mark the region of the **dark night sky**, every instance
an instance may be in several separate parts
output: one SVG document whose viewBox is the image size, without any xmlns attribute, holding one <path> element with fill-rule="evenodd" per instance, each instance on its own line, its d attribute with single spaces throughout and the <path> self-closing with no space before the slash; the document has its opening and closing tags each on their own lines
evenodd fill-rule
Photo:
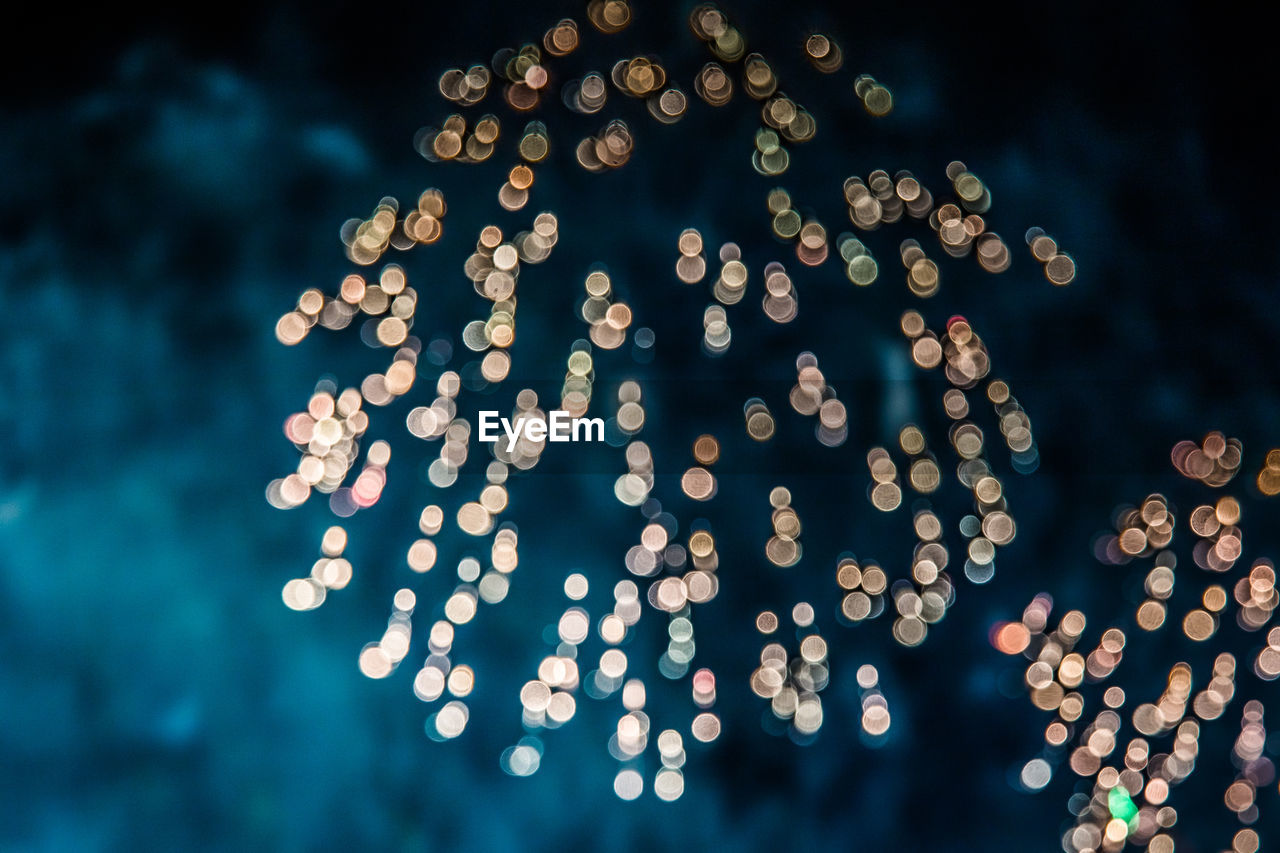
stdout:
<svg viewBox="0 0 1280 853">
<path fill-rule="evenodd" d="M 548 111 L 553 139 L 592 133 L 617 111 L 636 129 L 636 158 L 616 174 L 584 175 L 562 143 L 517 224 L 545 206 L 561 215 L 562 245 L 522 283 L 522 379 L 554 390 L 568 344 L 584 330 L 568 308 L 590 263 L 607 262 L 619 291 L 658 334 L 659 362 L 642 370 L 621 354 L 600 370 L 611 384 L 633 369 L 645 374 L 661 486 L 683 526 L 703 513 L 724 540 L 724 591 L 698 622 L 699 660 L 719 674 L 725 735 L 715 749 L 691 749 L 680 803 L 618 803 L 604 742 L 617 708 L 580 699 L 579 719 L 548 737 L 542 770 L 527 781 L 501 775 L 495 756 L 520 734 L 515 693 L 545 650 L 533 641 L 563 605 L 557 583 L 575 567 L 606 597 L 642 519 L 607 497 L 618 454 L 553 460 L 512 489 L 525 586 L 465 638 L 481 679 L 466 736 L 446 745 L 426 740 L 409 664 L 383 683 L 358 676 L 354 653 L 381 629 L 391 591 L 408 582 L 402 558 L 428 490 L 411 463 L 425 454 L 398 437 L 387 499 L 351 526 L 358 581 L 314 614 L 286 612 L 278 589 L 306 569 L 327 517 L 316 504 L 286 515 L 266 507 L 261 489 L 297 461 L 277 430 L 327 370 L 349 383 L 380 362 L 349 335 L 316 336 L 288 351 L 272 339 L 274 321 L 310 285 L 330 291 L 349 267 L 336 236 L 343 220 L 439 185 L 451 200 L 445 242 L 411 262 L 432 298 L 422 335 L 453 335 L 480 310 L 459 268 L 513 152 L 473 171 L 426 164 L 411 147 L 414 131 L 451 111 L 434 90 L 438 73 L 535 38 L 564 15 L 585 23 L 579 3 L 418 4 L 407 10 L 323 3 L 306 7 L 127 10 L 30 4 L 6 15 L 0 128 L 0 702 L 0 849 L 652 849 L 686 840 L 699 847 L 976 850 L 1057 850 L 1074 781 L 1064 766 L 1037 796 L 1013 790 L 1010 775 L 1037 753 L 1048 716 L 1026 703 L 1017 665 L 989 648 L 985 631 L 1043 589 L 1090 614 L 1092 635 L 1131 616 L 1143 570 L 1098 566 L 1091 547 L 1115 506 L 1161 490 L 1185 514 L 1214 495 L 1174 475 L 1167 458 L 1173 443 L 1219 429 L 1244 441 L 1246 466 L 1232 489 L 1245 503 L 1246 557 L 1277 555 L 1276 510 L 1251 484 L 1265 449 L 1280 443 L 1280 388 L 1275 371 L 1277 187 L 1270 34 L 1258 22 L 1187 4 L 938 5 L 725 4 L 753 48 L 777 58 L 786 91 L 816 114 L 820 131 L 777 182 L 755 176 L 747 163 L 757 118 L 740 93 L 723 118 L 695 99 L 685 122 L 662 129 L 619 94 L 594 118 Z M 832 619 L 831 565 L 844 548 L 904 572 L 906 520 L 873 518 L 864 496 L 866 447 L 891 441 L 886 352 L 902 309 L 915 304 L 935 329 L 956 312 L 972 320 L 1034 424 L 1043 465 L 1029 478 L 1004 470 L 1019 533 L 990 585 L 969 585 L 957 565 L 957 607 L 919 650 L 893 645 L 887 618 L 850 630 Z M 988 277 L 971 262 L 945 264 L 940 295 L 922 304 L 903 288 L 893 227 L 864 238 L 880 261 L 880 281 L 855 293 L 835 266 L 806 271 L 766 233 L 763 193 L 782 182 L 836 234 L 848 225 L 837 189 L 845 175 L 910 168 L 941 197 L 946 162 L 962 158 L 994 191 L 991 222 L 1016 256 L 1009 275 Z M 1242 700 L 1276 695 L 1245 672 L 1259 639 L 1227 625 L 1212 645 L 1193 649 L 1170 628 L 1128 651 L 1119 684 L 1144 697 L 1159 689 L 1170 664 L 1228 648 L 1241 658 L 1240 696 L 1202 741 L 1203 769 L 1177 791 L 1179 852 L 1225 848 L 1238 824 L 1221 803 Z M 803 597 L 819 602 L 819 624 L 834 648 L 825 727 L 809 747 L 765 734 L 746 680 L 759 644 L 752 615 Z M 671 279 L 675 234 L 688 225 L 744 246 L 754 279 L 729 358 L 710 362 L 694 346 L 706 297 Z M 796 352 L 813 349 L 853 415 L 852 439 L 833 462 L 777 396 L 782 434 L 771 456 L 741 439 L 741 401 L 765 389 L 784 394 Z M 685 6 L 638 5 L 634 26 L 612 38 L 586 32 L 576 73 L 643 51 L 661 56 L 684 86 L 709 55 L 687 30 Z M 760 558 L 769 485 L 788 483 L 806 527 L 804 569 L 783 575 Z M 671 488 L 701 431 L 726 436 L 724 497 L 705 510 Z M 880 665 L 895 715 L 894 736 L 878 750 L 859 743 L 852 671 L 862 661 Z M 754 308 L 763 262 L 788 258 L 802 298 L 799 322 L 769 329 Z M 1068 289 L 1049 286 L 1020 240 L 1026 226 L 1044 226 L 1076 260 L 1081 274 Z M 799 60 L 809 30 L 827 30 L 845 47 L 845 69 L 824 79 Z M 877 123 L 855 108 L 850 80 L 865 70 L 894 89 L 896 111 Z M 688 689 L 650 674 L 650 709 L 686 713 Z M 1184 530 L 1178 608 L 1204 587 Z M 908 384 L 938 421 L 939 376 Z M 418 596 L 448 591 L 448 573 L 437 568 Z M 1263 827 L 1278 807 L 1274 782 L 1260 796 Z M 949 496 L 951 544 L 964 501 Z"/>
</svg>

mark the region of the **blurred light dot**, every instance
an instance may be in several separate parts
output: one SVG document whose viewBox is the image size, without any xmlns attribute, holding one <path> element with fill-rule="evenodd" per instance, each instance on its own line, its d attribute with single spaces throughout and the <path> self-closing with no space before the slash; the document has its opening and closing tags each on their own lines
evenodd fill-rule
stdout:
<svg viewBox="0 0 1280 853">
<path fill-rule="evenodd" d="M 634 800 L 640 796 L 643 791 L 644 783 L 643 776 L 634 769 L 624 769 L 615 776 L 614 785 L 614 792 L 621 799 L 627 801 Z"/>
<path fill-rule="evenodd" d="M 1044 759 L 1036 758 L 1026 763 L 1022 769 L 1020 778 L 1023 785 L 1029 790 L 1036 791 L 1043 789 L 1049 782 L 1052 774 L 1050 766 Z"/>
</svg>

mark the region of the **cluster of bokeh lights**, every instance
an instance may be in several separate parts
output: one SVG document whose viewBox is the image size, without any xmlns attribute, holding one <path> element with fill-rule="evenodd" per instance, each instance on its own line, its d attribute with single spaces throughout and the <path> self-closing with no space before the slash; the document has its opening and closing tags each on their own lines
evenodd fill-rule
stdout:
<svg viewBox="0 0 1280 853">
<path fill-rule="evenodd" d="M 486 224 L 462 267 L 485 311 L 459 326 L 459 352 L 475 359 L 455 371 L 451 339 L 421 340 L 412 333 L 426 285 L 388 257 L 443 240 L 448 206 L 441 190 L 427 189 L 408 205 L 387 197 L 340 229 L 347 256 L 356 267 L 331 294 L 309 288 L 275 326 L 280 343 L 297 346 L 315 330 L 357 326 L 364 344 L 390 354 L 387 366 L 346 389 L 322 380 L 283 428 L 299 455 L 298 468 L 267 485 L 267 500 L 288 510 L 321 495 L 340 519 L 377 505 L 393 469 L 387 440 L 364 442 L 372 411 L 413 396 L 404 421 L 408 434 L 437 448 L 422 476 L 437 491 L 457 487 L 475 440 L 468 389 L 498 387 L 513 375 L 521 271 L 549 260 L 563 235 L 555 212 L 522 213 L 537 192 L 537 170 L 552 168 L 554 147 L 574 152 L 569 167 L 598 173 L 624 168 L 643 152 L 643 133 L 614 109 L 633 101 L 641 120 L 675 126 L 693 110 L 745 105 L 759 113 L 759 128 L 741 148 L 756 173 L 772 180 L 787 174 L 799 147 L 820 137 L 815 113 L 782 90 L 779 70 L 719 8 L 703 3 L 689 14 L 689 30 L 712 54 L 699 69 L 676 70 L 656 56 L 624 51 L 609 69 L 571 71 L 561 65 L 589 38 L 612 38 L 630 25 L 633 11 L 625 0 L 591 0 L 584 25 L 560 19 L 537 40 L 439 75 L 438 90 L 453 111 L 413 136 L 419 155 L 442 168 L 515 154 L 494 201 L 528 225 L 514 234 Z M 751 691 L 798 744 L 813 741 L 825 722 L 824 687 L 853 673 L 864 744 L 880 746 L 892 727 L 892 701 L 872 664 L 833 671 L 834 641 L 818 627 L 822 613 L 845 629 L 887 615 L 892 637 L 903 648 L 922 645 L 953 604 L 962 581 L 975 588 L 993 579 L 997 556 L 1019 533 L 1001 469 L 1029 476 L 1041 463 L 1031 420 L 1004 380 L 992 376 L 993 359 L 976 326 L 958 314 L 930 327 L 922 307 L 944 287 L 944 264 L 968 262 L 995 276 L 1012 268 L 1015 251 L 995 232 L 992 189 L 962 161 L 953 160 L 937 193 L 906 169 L 835 178 L 825 192 L 842 203 L 853 230 L 834 234 L 788 190 L 775 185 L 758 201 L 762 227 L 785 253 L 756 271 L 737 242 L 710 245 L 696 227 L 677 231 L 670 287 L 705 287 L 700 350 L 714 362 L 735 346 L 733 323 L 756 309 L 772 324 L 789 325 L 801 315 L 800 290 L 786 269 L 840 267 L 837 278 L 863 289 L 889 276 L 862 237 L 881 228 L 915 229 L 897 245 L 909 306 L 890 332 L 915 368 L 938 377 L 936 403 L 950 423 L 942 436 L 903 422 L 893 443 L 865 448 L 865 499 L 873 514 L 910 513 L 909 571 L 897 577 L 878 560 L 844 551 L 835 560 L 829 603 L 787 602 L 752 615 L 762 648 L 741 657 Z M 1065 771 L 1087 782 L 1067 803 L 1073 819 L 1061 840 L 1064 851 L 1117 851 L 1131 843 L 1161 853 L 1173 851 L 1177 819 L 1170 792 L 1195 770 L 1201 727 L 1225 716 L 1243 674 L 1265 683 L 1280 677 L 1280 628 L 1271 628 L 1253 661 L 1218 653 L 1208 673 L 1175 661 L 1160 695 L 1131 697 L 1115 680 L 1129 644 L 1172 629 L 1194 644 L 1210 642 L 1227 619 L 1261 637 L 1279 601 L 1271 561 L 1244 559 L 1240 502 L 1227 494 L 1179 516 L 1169 499 L 1155 492 L 1133 506 L 1120 507 L 1093 549 L 1100 563 L 1115 567 L 1145 562 L 1144 595 L 1129 624 L 1098 628 L 1078 609 L 1057 616 L 1051 594 L 1037 594 L 1020 616 L 990 626 L 990 644 L 1005 655 L 1026 657 L 1025 684 L 1032 706 L 1049 715 L 1043 746 L 1017 773 L 1019 787 L 1038 792 Z M 653 359 L 655 335 L 599 265 L 585 272 L 576 309 L 586 337 L 567 343 L 559 395 L 519 389 L 511 418 L 606 412 L 610 444 L 622 449 L 612 493 L 644 517 L 634 541 L 620 548 L 617 576 L 603 579 L 574 571 L 563 579 L 563 607 L 526 682 L 512 686 L 523 734 L 498 757 L 504 772 L 529 777 L 542 765 L 545 731 L 571 723 L 582 698 L 621 704 L 606 747 L 617 764 L 612 790 L 623 801 L 651 792 L 665 802 L 683 795 L 688 753 L 720 738 L 716 672 L 697 665 L 697 612 L 721 591 L 716 533 L 705 519 L 678 519 L 659 502 L 653 448 L 639 437 L 652 424 L 643 388 L 610 353 L 631 340 L 630 357 L 641 364 Z M 409 579 L 440 566 L 450 528 L 487 545 L 487 560 L 464 556 L 456 565 L 457 583 L 441 602 L 423 603 L 408 584 L 394 593 L 385 629 L 357 653 L 360 673 L 386 679 L 425 641 L 427 653 L 412 679 L 412 693 L 430 708 L 425 733 L 438 741 L 465 735 L 478 671 L 458 659 L 456 630 L 506 600 L 521 560 L 510 496 L 542 460 L 546 441 L 489 444 L 482 485 L 449 515 L 444 497 L 422 508 L 405 559 Z M 849 442 L 851 409 L 807 349 L 793 355 L 795 381 L 786 397 L 751 396 L 695 440 L 678 488 L 697 505 L 719 497 L 723 447 L 714 430 L 740 430 L 755 444 L 774 442 L 782 419 L 811 423 L 815 442 L 834 453 Z M 1260 700 L 1244 702 L 1224 804 L 1244 825 L 1231 841 L 1237 853 L 1259 849 L 1257 792 L 1274 782 Z M 354 580 L 344 527 L 330 526 L 309 573 L 284 584 L 282 599 L 291 610 L 313 610 Z M 803 36 L 803 58 L 820 75 L 849 74 L 848 97 L 874 123 L 892 115 L 895 96 L 871 74 L 847 71 L 849 56 L 830 34 L 811 32 Z M 802 516 L 787 485 L 768 492 L 769 526 L 761 533 L 763 570 L 787 572 L 806 560 Z M 1224 489 L 1244 466 L 1241 442 L 1215 433 L 1173 448 L 1173 468 L 1208 489 Z M 1071 284 L 1077 264 L 1042 227 L 1023 229 L 1027 253 L 1054 286 Z M 1211 578 L 1186 612 L 1171 610 L 1178 565 L 1174 531 L 1191 531 L 1190 563 Z M 533 113 L 559 109 L 600 119 L 591 136 L 558 140 Z M 659 677 L 688 683 L 689 706 L 678 713 L 651 707 L 646 680 Z M 627 643 L 645 616 L 665 621 L 665 647 L 654 661 Z M 1255 478 L 1262 495 L 1280 494 L 1280 451 L 1272 450 Z M 972 511 L 950 520 L 928 501 L 945 488 L 960 494 Z M 612 590 L 612 607 L 593 615 L 584 604 L 593 583 Z M 658 731 L 654 718 L 681 715 L 683 725 Z M 964 538 L 959 551 L 946 544 L 949 527 Z"/>
</svg>

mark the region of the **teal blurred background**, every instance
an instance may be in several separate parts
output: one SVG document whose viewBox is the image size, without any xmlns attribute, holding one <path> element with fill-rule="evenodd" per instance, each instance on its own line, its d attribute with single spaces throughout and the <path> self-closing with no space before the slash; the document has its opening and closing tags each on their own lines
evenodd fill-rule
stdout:
<svg viewBox="0 0 1280 853">
<path fill-rule="evenodd" d="M 424 602 L 451 588 L 446 562 L 422 579 L 402 567 L 420 506 L 433 498 L 420 469 L 431 453 L 399 433 L 405 406 L 379 413 L 369 435 L 394 442 L 385 499 L 349 524 L 357 580 L 314 613 L 291 613 L 279 601 L 282 583 L 307 571 L 329 517 L 317 500 L 287 514 L 268 508 L 262 490 L 297 462 L 279 427 L 325 374 L 350 385 L 383 359 L 350 335 L 317 334 L 293 350 L 276 343 L 273 324 L 307 286 L 331 292 L 348 269 L 337 227 L 392 194 L 403 201 L 438 185 L 451 202 L 442 243 L 405 256 L 411 283 L 430 300 L 414 334 L 456 336 L 479 309 L 460 268 L 473 234 L 494 216 L 504 157 L 472 170 L 425 164 L 410 145 L 414 130 L 451 112 L 434 90 L 438 73 L 532 39 L 580 6 L 551 3 L 435 6 L 396 11 L 337 5 L 208 9 L 207 15 L 26 7 L 7 29 L 0 139 L 0 850 L 621 849 L 1057 849 L 1073 781 L 1065 769 L 1037 796 L 1013 790 L 1017 767 L 1038 752 L 1045 719 L 1021 696 L 1018 668 L 985 641 L 992 620 L 1015 617 L 1040 589 L 1104 622 L 1132 613 L 1134 574 L 1095 563 L 1090 544 L 1116 504 L 1162 489 L 1186 512 L 1205 497 L 1171 473 L 1169 447 L 1217 428 L 1244 440 L 1247 553 L 1276 554 L 1276 511 L 1250 485 L 1262 453 L 1280 437 L 1280 384 L 1276 380 L 1276 151 L 1259 120 L 1275 92 L 1263 32 L 1180 5 L 909 9 L 877 3 L 842 16 L 815 4 L 726 7 L 752 44 L 776 59 L 788 92 L 816 115 L 820 131 L 781 182 L 749 171 L 754 112 L 740 95 L 724 119 L 696 100 L 685 123 L 662 129 L 618 95 L 591 121 L 547 110 L 553 141 L 593 132 L 618 110 L 637 132 L 636 157 L 618 173 L 585 175 L 562 142 L 519 223 L 545 208 L 561 216 L 561 245 L 521 283 L 520 382 L 554 392 L 570 342 L 585 330 L 571 309 L 590 263 L 607 262 L 618 290 L 657 335 L 657 361 L 637 366 L 624 350 L 604 360 L 605 383 L 645 377 L 664 505 L 686 522 L 704 512 L 673 488 L 694 435 L 712 430 L 738 451 L 722 485 L 723 594 L 698 617 L 699 657 L 720 676 L 721 741 L 691 750 L 683 799 L 619 802 L 605 745 L 617 711 L 587 700 L 567 727 L 548 734 L 541 770 L 529 780 L 504 776 L 496 757 L 521 735 L 516 693 L 547 649 L 540 636 L 563 606 L 558 584 L 577 569 L 606 597 L 642 520 L 610 497 L 621 455 L 564 456 L 514 484 L 510 516 L 521 528 L 521 562 L 509 600 L 460 632 L 459 653 L 480 675 L 465 736 L 443 745 L 426 739 L 409 665 L 381 683 L 360 676 L 356 652 L 381 632 L 395 588 L 413 582 Z M 1008 484 L 1020 535 L 985 588 L 959 581 L 957 606 L 921 649 L 899 650 L 883 621 L 847 630 L 831 618 L 831 567 L 839 550 L 905 561 L 902 530 L 871 516 L 861 452 L 937 402 L 937 386 L 894 372 L 895 318 L 914 301 L 898 280 L 895 229 L 866 238 L 881 263 L 881 281 L 855 295 L 837 268 L 799 269 L 800 320 L 784 329 L 742 319 L 730 358 L 712 363 L 696 353 L 704 297 L 669 275 L 682 227 L 743 245 L 752 270 L 791 251 L 768 238 L 763 193 L 779 182 L 843 231 L 837 187 L 846 175 L 909 167 L 939 194 L 947 161 L 962 158 L 995 192 L 992 221 L 1016 255 L 1004 277 L 947 264 L 941 294 L 920 306 L 935 327 L 954 312 L 972 319 L 1035 425 L 1042 470 Z M 826 726 L 809 747 L 765 733 L 746 679 L 759 651 L 754 612 L 812 599 L 835 660 Z M 741 440 L 740 404 L 762 387 L 785 422 L 786 374 L 799 350 L 812 349 L 854 412 L 853 436 L 833 464 L 795 419 L 768 455 Z M 1180 851 L 1225 847 L 1236 823 L 1221 803 L 1239 704 L 1202 741 L 1204 769 L 1178 790 Z M 709 56 L 686 30 L 687 6 L 638 6 L 632 30 L 591 43 L 573 62 L 604 71 L 614 57 L 652 51 L 687 81 Z M 770 572 L 760 557 L 768 486 L 788 484 L 806 526 L 804 571 Z M 875 750 L 859 742 L 853 668 L 877 664 L 895 716 L 890 742 Z M 1051 288 L 1020 242 L 1027 226 L 1042 225 L 1075 257 L 1081 273 L 1071 288 Z M 1150 693 L 1174 660 L 1209 653 L 1169 644 L 1126 655 L 1124 686 Z M 846 71 L 824 79 L 800 62 L 807 28 L 825 28 L 845 46 Z M 865 70 L 893 88 L 897 109 L 879 124 L 855 109 L 850 79 Z M 654 720 L 688 725 L 687 683 L 667 684 L 647 673 Z M 1216 646 L 1247 655 L 1258 641 L 1231 628 Z M 1238 701 L 1271 693 L 1243 676 Z M 473 545 L 441 535 L 454 560 Z M 1264 817 L 1276 809 L 1273 785 L 1259 799 Z"/>
</svg>

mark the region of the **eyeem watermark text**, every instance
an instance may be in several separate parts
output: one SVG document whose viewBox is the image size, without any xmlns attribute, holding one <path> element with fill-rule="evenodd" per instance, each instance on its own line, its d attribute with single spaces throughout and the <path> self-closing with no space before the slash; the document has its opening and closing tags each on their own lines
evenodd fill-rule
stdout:
<svg viewBox="0 0 1280 853">
<path fill-rule="evenodd" d="M 479 414 L 479 441 L 484 442 L 497 442 L 500 438 L 499 427 L 507 439 L 507 451 L 511 453 L 521 436 L 535 442 L 545 440 L 553 442 L 604 441 L 604 421 L 600 418 L 577 418 L 562 410 L 551 410 L 549 421 L 535 417 L 518 417 L 514 424 L 506 417 L 500 417 L 499 412 L 494 410 L 480 410 Z"/>
</svg>

